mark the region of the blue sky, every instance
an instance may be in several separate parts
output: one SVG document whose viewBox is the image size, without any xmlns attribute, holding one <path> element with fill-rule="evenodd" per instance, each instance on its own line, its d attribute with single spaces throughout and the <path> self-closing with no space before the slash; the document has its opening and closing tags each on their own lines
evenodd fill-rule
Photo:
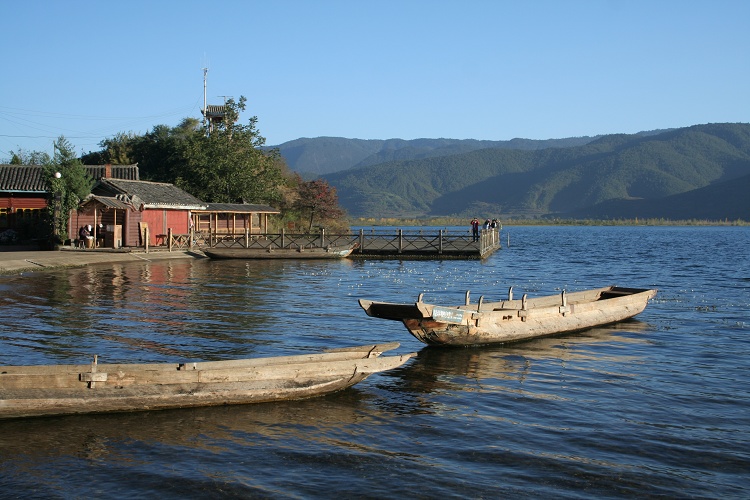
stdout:
<svg viewBox="0 0 750 500">
<path fill-rule="evenodd" d="M 224 96 L 247 97 L 248 109 L 241 120 L 257 115 L 259 131 L 271 146 L 302 137 L 332 136 L 363 139 L 466 138 L 496 140 L 520 138 L 542 139 L 651 130 L 715 122 L 750 122 L 750 2 L 743 0 L 398 0 L 158 1 L 0 0 L 0 17 L 3 21 L 2 72 L 0 79 L 0 161 L 16 150 L 51 152 L 53 140 L 62 134 L 81 152 L 99 150 L 98 142 L 119 132 L 145 133 L 160 124 L 174 126 L 187 116 L 199 118 L 203 102 L 203 67 L 208 67 L 208 104 L 222 104 Z"/>
</svg>

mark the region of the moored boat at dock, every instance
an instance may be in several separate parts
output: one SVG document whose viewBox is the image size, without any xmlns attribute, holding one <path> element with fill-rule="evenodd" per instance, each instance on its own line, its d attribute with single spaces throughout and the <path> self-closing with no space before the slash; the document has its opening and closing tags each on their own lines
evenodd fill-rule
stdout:
<svg viewBox="0 0 750 500">
<path fill-rule="evenodd" d="M 345 258 L 351 254 L 356 245 L 351 245 L 347 246 L 333 246 L 321 247 L 317 246 L 311 247 L 294 246 L 283 248 L 278 248 L 270 246 L 266 247 L 252 247 L 248 248 L 240 247 L 215 247 L 203 249 L 203 252 L 209 257 L 213 259 L 340 259 Z"/>
</svg>

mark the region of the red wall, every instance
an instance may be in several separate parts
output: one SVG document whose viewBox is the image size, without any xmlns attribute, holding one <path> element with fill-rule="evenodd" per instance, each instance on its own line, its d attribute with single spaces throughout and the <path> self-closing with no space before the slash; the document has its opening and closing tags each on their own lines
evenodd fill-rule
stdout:
<svg viewBox="0 0 750 500">
<path fill-rule="evenodd" d="M 184 210 L 156 209 L 147 209 L 142 212 L 141 221 L 147 223 L 149 228 L 149 245 L 165 244 L 165 237 L 168 233 L 168 229 L 171 228 L 174 234 L 189 234 L 188 220 L 190 211 Z"/>
<path fill-rule="evenodd" d="M 149 230 L 149 246 L 165 245 L 169 227 L 174 234 L 189 234 L 189 210 L 147 209 L 142 212 L 117 210 L 117 225 L 122 226 L 123 247 L 142 247 L 144 243 L 141 238 L 139 222 L 144 222 L 148 224 Z M 73 240 L 78 238 L 78 231 L 82 225 L 95 224 L 93 205 L 85 211 L 79 212 L 75 210 L 71 212 L 69 228 L 69 237 Z M 114 211 L 100 212 L 97 221 L 106 225 L 114 223 Z"/>
<path fill-rule="evenodd" d="M 18 209 L 26 208 L 41 209 L 47 207 L 47 196 L 45 195 L 40 196 L 34 195 L 6 195 L 4 196 L 0 196 L 0 207 Z"/>
</svg>

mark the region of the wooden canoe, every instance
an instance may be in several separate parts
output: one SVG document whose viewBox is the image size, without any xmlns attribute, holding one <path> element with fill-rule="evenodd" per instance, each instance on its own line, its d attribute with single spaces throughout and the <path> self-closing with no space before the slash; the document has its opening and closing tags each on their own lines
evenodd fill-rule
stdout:
<svg viewBox="0 0 750 500">
<path fill-rule="evenodd" d="M 401 321 L 415 338 L 427 344 L 461 346 L 503 343 L 518 341 L 556 334 L 572 332 L 625 320 L 642 312 L 651 298 L 658 292 L 654 289 L 627 288 L 611 286 L 602 288 L 536 298 L 528 298 L 525 294 L 521 300 L 514 300 L 512 286 L 507 301 L 485 302 L 481 296 L 476 304 L 470 304 L 470 293 L 466 293 L 465 305 L 456 306 L 442 306 L 424 303 L 422 293 L 415 304 L 397 304 L 360 299 L 359 304 L 369 316 L 385 319 Z"/>
<path fill-rule="evenodd" d="M 399 347 L 398 342 L 329 350 L 324 353 L 238 360 L 160 364 L 99 364 L 96 356 L 91 364 L 81 365 L 21 366 L 0 366 L 0 418 L 104 412 L 130 411 L 265 402 L 312 397 L 344 389 L 364 380 L 369 375 L 401 366 L 417 353 L 379 357 L 381 353 Z"/>
<path fill-rule="evenodd" d="M 209 257 L 213 259 L 341 259 L 350 255 L 356 246 L 329 246 L 327 247 L 311 247 L 307 248 L 303 247 L 279 248 L 271 247 L 252 247 L 248 248 L 240 247 L 216 247 L 203 249 L 203 252 Z"/>
</svg>

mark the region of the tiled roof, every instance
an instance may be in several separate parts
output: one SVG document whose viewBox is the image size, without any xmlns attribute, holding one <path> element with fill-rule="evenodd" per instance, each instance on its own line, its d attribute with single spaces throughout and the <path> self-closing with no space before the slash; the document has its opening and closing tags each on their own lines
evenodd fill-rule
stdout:
<svg viewBox="0 0 750 500">
<path fill-rule="evenodd" d="M 280 213 L 279 210 L 267 205 L 253 204 L 241 204 L 219 203 L 210 203 L 205 209 L 199 211 L 206 212 L 233 213 Z"/>
<path fill-rule="evenodd" d="M 226 113 L 226 105 L 207 105 L 205 110 L 203 112 L 204 116 L 209 117 L 224 117 Z"/>
<path fill-rule="evenodd" d="M 0 192 L 46 193 L 46 186 L 44 176 L 44 167 L 40 166 L 28 166 L 0 164 Z M 139 172 L 137 164 L 133 165 L 111 165 L 111 173 L 112 177 L 121 179 L 138 180 L 139 176 Z M 104 176 L 107 166 L 105 165 L 84 165 L 84 168 L 95 180 L 100 179 Z"/>
<path fill-rule="evenodd" d="M 110 165 L 111 173 L 108 177 L 117 179 L 132 180 L 139 181 L 139 171 L 137 163 L 132 165 Z M 108 165 L 85 165 L 84 167 L 91 176 L 96 180 L 104 178 Z"/>
<path fill-rule="evenodd" d="M 0 191 L 7 192 L 42 193 L 46 193 L 46 186 L 43 171 L 43 167 L 37 166 L 0 165 Z"/>
<path fill-rule="evenodd" d="M 132 206 L 125 202 L 117 198 L 113 197 L 95 196 L 93 195 L 85 201 L 82 205 L 85 205 L 92 201 L 98 202 L 102 204 L 106 207 L 111 208 L 124 210 L 128 210 L 132 208 Z"/>
<path fill-rule="evenodd" d="M 100 181 L 93 189 L 94 194 L 102 196 L 116 196 L 121 199 L 126 198 L 137 208 L 173 208 L 197 210 L 205 209 L 206 204 L 188 193 L 169 183 L 163 183 L 114 179 L 108 178 Z"/>
</svg>

